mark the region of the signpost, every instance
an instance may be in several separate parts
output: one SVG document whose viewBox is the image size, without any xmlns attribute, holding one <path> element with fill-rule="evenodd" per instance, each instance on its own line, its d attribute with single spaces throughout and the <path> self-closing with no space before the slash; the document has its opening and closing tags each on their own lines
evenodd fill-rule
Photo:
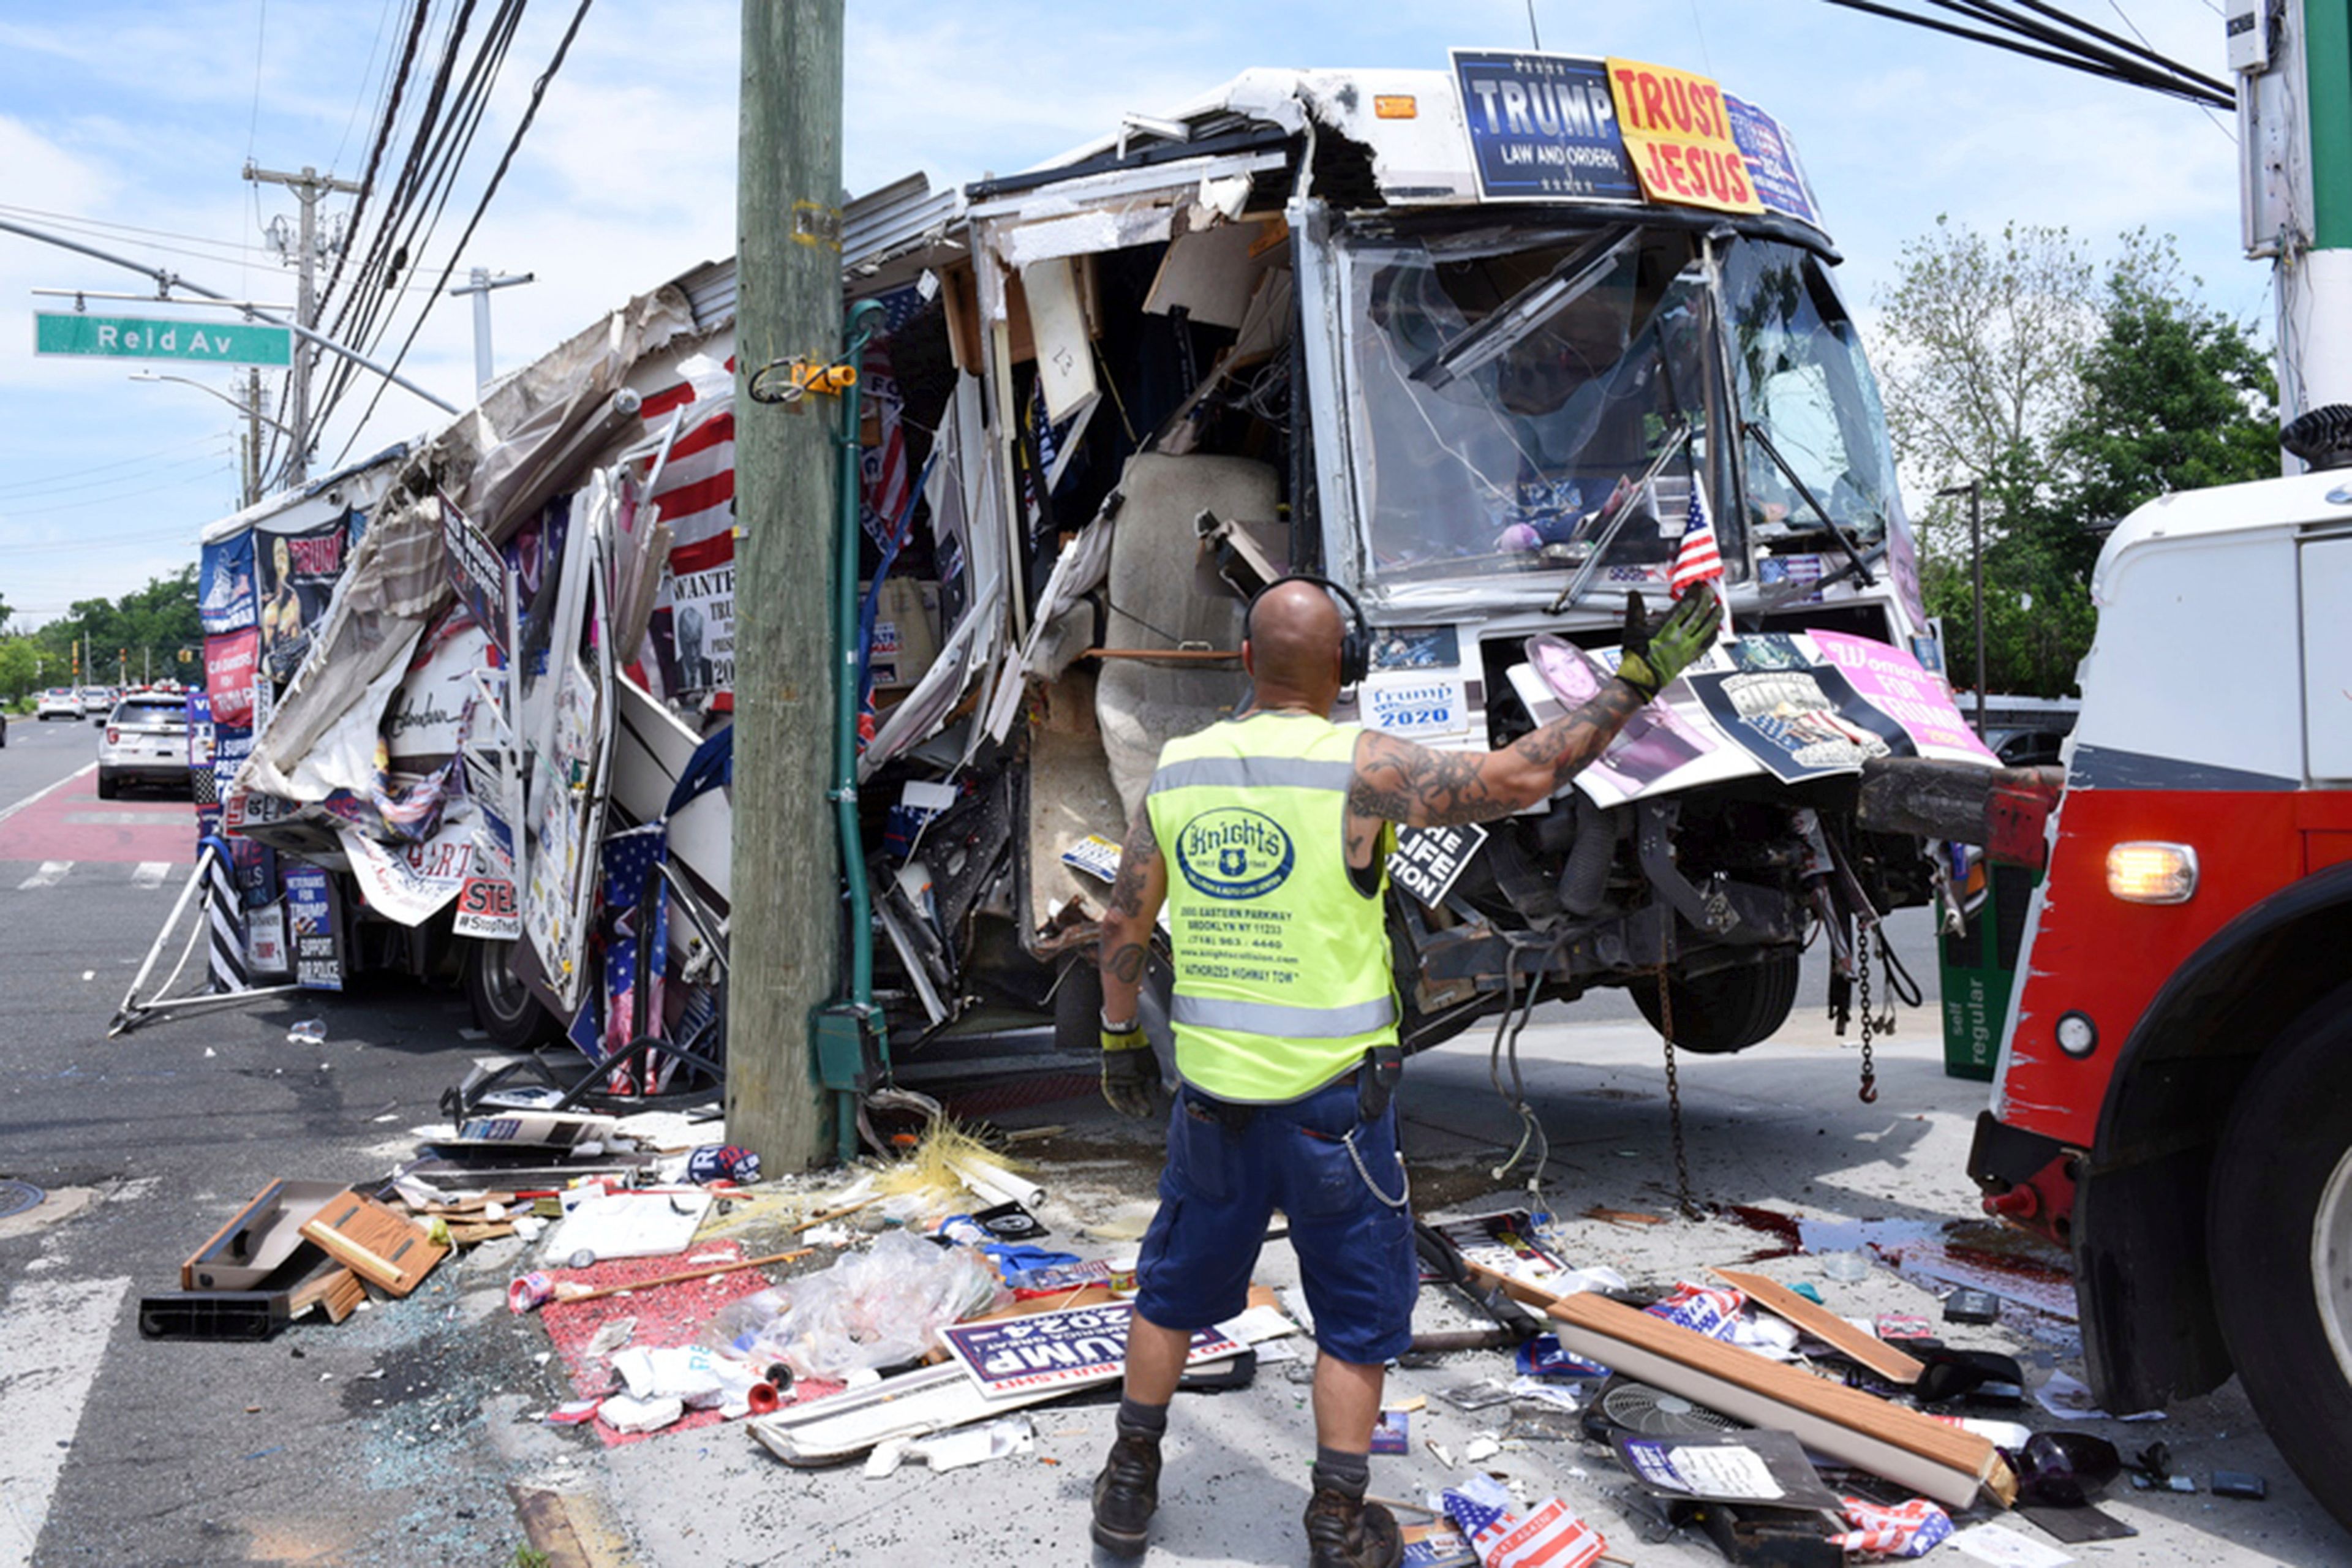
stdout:
<svg viewBox="0 0 2352 1568">
<path fill-rule="evenodd" d="M 41 312 L 36 313 L 36 354 L 179 361 L 282 367 L 291 364 L 291 331 L 287 327 L 240 323 L 220 324 L 183 320 Z"/>
</svg>

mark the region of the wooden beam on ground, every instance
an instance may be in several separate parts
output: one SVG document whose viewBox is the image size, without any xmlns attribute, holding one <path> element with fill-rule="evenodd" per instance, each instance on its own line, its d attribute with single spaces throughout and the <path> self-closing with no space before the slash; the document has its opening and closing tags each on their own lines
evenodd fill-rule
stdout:
<svg viewBox="0 0 2352 1568">
<path fill-rule="evenodd" d="M 1915 1383 L 1922 1369 L 1919 1361 L 1873 1334 L 1866 1333 L 1823 1307 L 1760 1275 L 1719 1268 L 1710 1270 L 1762 1307 L 1891 1382 L 1906 1387 Z"/>
<path fill-rule="evenodd" d="M 1971 1433 L 1589 1292 L 1560 1298 L 1472 1263 L 1472 1276 L 1549 1313 L 1560 1345 L 1621 1373 L 1753 1425 L 1789 1431 L 1812 1449 L 1918 1491 L 1949 1508 L 1966 1508 L 1988 1491 L 2004 1507 L 2015 1500 L 2015 1477 L 1993 1443 Z"/>
</svg>

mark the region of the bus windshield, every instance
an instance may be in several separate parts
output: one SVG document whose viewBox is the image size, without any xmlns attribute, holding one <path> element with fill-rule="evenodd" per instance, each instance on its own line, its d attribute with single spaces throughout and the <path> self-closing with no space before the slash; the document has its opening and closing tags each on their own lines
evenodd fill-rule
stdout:
<svg viewBox="0 0 2352 1568">
<path fill-rule="evenodd" d="M 1882 541 L 1897 498 L 1895 468 L 1877 388 L 1854 328 L 1819 259 L 1792 245 L 1750 239 L 1727 247 L 1720 268 L 1737 395 L 1746 422 L 1743 461 L 1746 521 L 1762 548 L 1822 550 L 1829 544 L 1831 520 L 1864 551 Z"/>
<path fill-rule="evenodd" d="M 1396 584 L 1503 573 L 1562 573 L 1585 563 L 1605 537 L 1607 563 L 1640 566 L 1670 562 L 1690 514 L 1694 478 L 1704 474 L 1712 501 L 1717 378 L 1709 371 L 1713 304 L 1699 240 L 1690 230 L 1621 221 L 1546 230 L 1484 228 L 1441 234 L 1361 234 L 1342 239 L 1348 306 L 1342 324 L 1355 471 L 1370 577 Z M 1729 536 L 1721 541 L 1727 563 L 1742 558 Z"/>
</svg>

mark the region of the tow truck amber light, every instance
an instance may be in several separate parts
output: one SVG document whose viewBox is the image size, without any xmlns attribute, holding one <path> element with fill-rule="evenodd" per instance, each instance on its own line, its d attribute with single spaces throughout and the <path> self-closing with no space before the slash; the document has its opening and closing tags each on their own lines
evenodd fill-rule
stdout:
<svg viewBox="0 0 2352 1568">
<path fill-rule="evenodd" d="M 1376 118 L 1383 120 L 1412 120 L 1417 118 L 1417 99 L 1412 95 L 1376 95 L 1374 101 Z"/>
<path fill-rule="evenodd" d="M 2124 901 L 2156 905 L 2185 903 L 2194 895 L 2198 879 L 2198 863 L 2195 850 L 2187 845 L 2138 841 L 2117 844 L 2109 849 L 2106 864 L 2106 883 L 2112 895 Z"/>
</svg>

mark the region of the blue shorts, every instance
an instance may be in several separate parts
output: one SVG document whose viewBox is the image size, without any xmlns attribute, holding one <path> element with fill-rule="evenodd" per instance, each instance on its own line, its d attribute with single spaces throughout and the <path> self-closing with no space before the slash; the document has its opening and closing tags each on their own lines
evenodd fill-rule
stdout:
<svg viewBox="0 0 2352 1568">
<path fill-rule="evenodd" d="M 1256 1107 L 1244 1127 L 1230 1130 L 1211 1102 L 1186 1087 L 1171 1110 L 1166 1166 L 1160 1182 L 1160 1206 L 1144 1238 L 1138 1267 L 1139 1316 L 1162 1328 L 1191 1331 L 1230 1320 L 1245 1310 L 1248 1286 L 1273 1209 L 1286 1213 L 1318 1347 L 1339 1361 L 1381 1364 L 1409 1349 L 1418 1268 L 1409 1206 L 1391 1207 L 1377 1197 L 1342 1137 L 1351 1131 L 1363 1171 L 1390 1200 L 1404 1196 L 1406 1174 L 1397 1157 L 1394 1103 L 1377 1123 L 1358 1127 L 1357 1089 L 1351 1076 L 1300 1101 Z"/>
</svg>

